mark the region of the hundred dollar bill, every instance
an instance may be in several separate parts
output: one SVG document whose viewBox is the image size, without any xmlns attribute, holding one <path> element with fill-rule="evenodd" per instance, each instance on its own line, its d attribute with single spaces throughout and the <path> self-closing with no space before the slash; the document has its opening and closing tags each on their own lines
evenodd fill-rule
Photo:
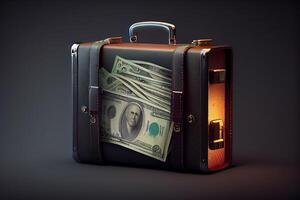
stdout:
<svg viewBox="0 0 300 200">
<path fill-rule="evenodd" d="M 149 85 L 151 84 L 146 84 L 142 82 L 136 80 L 125 76 L 120 74 L 113 74 L 116 76 L 129 82 L 133 83 L 137 85 L 146 91 L 152 93 L 150 94 L 156 95 L 164 99 L 170 100 L 171 94 L 171 90 L 164 90 L 159 88 L 155 86 Z"/>
<path fill-rule="evenodd" d="M 171 78 L 172 74 L 172 70 L 169 69 L 153 63 L 139 60 L 128 60 L 143 67 L 154 72 L 156 72 L 160 74 L 164 75 L 170 78 Z"/>
<path fill-rule="evenodd" d="M 113 67 L 112 72 L 112 73 L 117 74 L 121 74 L 123 75 L 137 80 L 148 84 L 154 85 L 160 88 L 165 89 L 170 88 L 171 84 L 171 78 L 168 77 L 163 75 L 156 72 L 152 72 L 152 71 L 142 67 L 141 66 L 127 60 L 118 56 L 116 56 Z"/>
<path fill-rule="evenodd" d="M 162 103 L 170 106 L 170 96 L 165 96 L 162 94 L 154 90 L 153 91 L 149 91 L 140 86 L 140 85 L 125 77 L 117 74 L 115 74 L 115 75 L 129 84 L 131 84 L 136 89 L 140 92 L 146 96 L 147 96 L 147 98 L 151 100 L 152 98 L 156 102 Z"/>
<path fill-rule="evenodd" d="M 131 97 L 140 101 L 148 103 L 153 106 L 157 107 L 167 112 L 170 112 L 170 101 L 161 98 L 155 95 L 148 93 L 134 83 L 131 83 L 118 77 L 117 74 L 112 74 L 107 71 L 103 68 L 101 68 L 100 71 L 100 85 L 102 89 L 118 95 Z"/>
<path fill-rule="evenodd" d="M 148 92 L 139 86 L 133 83 L 132 83 L 136 89 L 145 95 L 146 95 L 150 102 L 151 101 L 153 103 L 160 105 L 162 107 L 167 108 L 165 109 L 170 109 L 170 104 L 171 106 L 170 100 L 167 100 L 160 97 L 156 95 L 154 95 L 149 92 Z"/>
<path fill-rule="evenodd" d="M 129 70 L 132 72 L 136 72 L 134 73 L 138 74 L 153 78 L 154 79 L 167 81 L 171 81 L 171 77 L 169 75 L 165 75 L 164 71 L 162 70 L 156 70 L 158 65 L 147 63 L 149 62 L 139 61 L 134 61 L 136 62 L 140 62 L 144 65 L 142 66 L 131 61 L 127 59 L 123 58 L 119 56 L 116 56 L 114 65 L 119 65 L 123 67 L 122 71 L 123 70 Z M 131 67 L 126 69 L 127 65 Z M 161 71 L 162 73 L 159 72 Z"/>
<path fill-rule="evenodd" d="M 102 98 L 102 119 L 101 123 L 102 141 L 115 144 L 120 145 L 133 150 L 162 161 L 166 161 L 167 154 L 172 132 L 172 127 L 173 125 L 170 120 L 170 114 L 160 109 L 134 99 L 117 95 L 104 91 Z"/>
<path fill-rule="evenodd" d="M 147 100 L 148 98 L 144 95 L 138 91 L 133 87 L 125 82 L 121 79 L 108 72 L 106 69 L 102 68 L 100 68 L 100 86 L 104 89 L 109 89 L 118 87 L 118 89 L 125 91 L 126 91 L 127 94 L 130 95 L 134 93 L 136 96 Z"/>
</svg>

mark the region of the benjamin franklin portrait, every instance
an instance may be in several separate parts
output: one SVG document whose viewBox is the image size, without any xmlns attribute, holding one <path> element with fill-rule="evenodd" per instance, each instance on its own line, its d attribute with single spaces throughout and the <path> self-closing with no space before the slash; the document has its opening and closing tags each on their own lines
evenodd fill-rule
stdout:
<svg viewBox="0 0 300 200">
<path fill-rule="evenodd" d="M 139 104 L 135 103 L 129 103 L 125 109 L 122 115 L 121 120 L 120 128 L 121 136 L 123 139 L 129 140 L 133 140 L 137 137 L 142 126 L 143 118 L 143 112 L 142 108 Z"/>
</svg>

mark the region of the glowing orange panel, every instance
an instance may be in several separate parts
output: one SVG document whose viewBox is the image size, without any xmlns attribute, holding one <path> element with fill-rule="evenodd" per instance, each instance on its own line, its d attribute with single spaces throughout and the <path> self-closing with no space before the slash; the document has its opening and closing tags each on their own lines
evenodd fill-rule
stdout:
<svg viewBox="0 0 300 200">
<path fill-rule="evenodd" d="M 225 83 L 208 83 L 208 116 L 209 136 L 211 145 L 209 143 L 208 154 L 208 169 L 216 169 L 220 168 L 224 165 L 225 159 L 225 102 Z M 215 135 L 215 138 L 211 135 L 214 129 L 212 125 L 216 124 L 218 129 Z M 221 144 L 216 146 L 215 144 Z"/>
</svg>

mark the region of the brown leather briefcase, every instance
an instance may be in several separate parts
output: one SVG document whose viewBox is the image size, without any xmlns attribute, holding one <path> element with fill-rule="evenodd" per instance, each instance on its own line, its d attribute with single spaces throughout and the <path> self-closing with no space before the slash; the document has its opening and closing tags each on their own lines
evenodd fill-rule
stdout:
<svg viewBox="0 0 300 200">
<path fill-rule="evenodd" d="M 86 163 L 132 166 L 163 169 L 187 172 L 206 172 L 218 170 L 230 166 L 232 159 L 232 49 L 227 46 L 215 46 L 210 39 L 195 40 L 188 44 L 176 44 L 174 24 L 160 22 L 140 22 L 132 25 L 129 29 L 130 43 L 123 42 L 120 36 L 94 42 L 74 44 L 71 49 L 72 62 L 73 114 L 73 156 L 76 161 Z M 144 28 L 161 29 L 166 30 L 169 36 L 169 44 L 138 43 L 138 32 Z"/>
</svg>

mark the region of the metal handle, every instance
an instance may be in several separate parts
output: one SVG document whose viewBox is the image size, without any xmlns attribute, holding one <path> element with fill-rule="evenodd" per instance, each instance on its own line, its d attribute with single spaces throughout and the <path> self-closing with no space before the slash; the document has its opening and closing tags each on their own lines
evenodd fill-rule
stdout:
<svg viewBox="0 0 300 200">
<path fill-rule="evenodd" d="M 139 28 L 161 28 L 167 31 L 168 31 L 169 37 L 169 44 L 171 44 L 175 45 L 176 43 L 176 34 L 175 25 L 169 23 L 152 21 L 147 21 L 145 22 L 141 22 L 135 23 L 130 26 L 129 31 L 130 42 L 135 43 L 138 41 L 138 37 L 136 31 Z"/>
</svg>

